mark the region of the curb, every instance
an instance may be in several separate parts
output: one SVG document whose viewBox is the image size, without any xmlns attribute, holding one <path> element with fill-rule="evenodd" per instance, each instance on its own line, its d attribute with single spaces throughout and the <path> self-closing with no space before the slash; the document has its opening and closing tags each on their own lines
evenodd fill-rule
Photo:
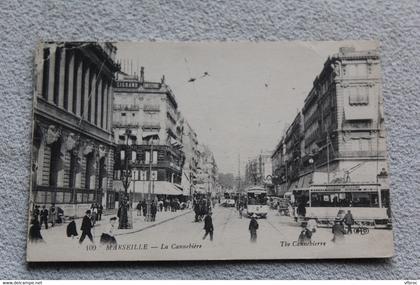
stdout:
<svg viewBox="0 0 420 285">
<path fill-rule="evenodd" d="M 169 218 L 153 224 L 151 225 L 146 226 L 137 230 L 132 231 L 128 232 L 121 233 L 115 234 L 115 236 L 119 236 L 124 235 L 131 234 L 143 231 L 156 226 L 172 220 L 190 213 L 194 211 L 192 210 L 188 210 L 190 211 L 185 212 L 182 214 L 178 215 L 174 217 Z"/>
</svg>

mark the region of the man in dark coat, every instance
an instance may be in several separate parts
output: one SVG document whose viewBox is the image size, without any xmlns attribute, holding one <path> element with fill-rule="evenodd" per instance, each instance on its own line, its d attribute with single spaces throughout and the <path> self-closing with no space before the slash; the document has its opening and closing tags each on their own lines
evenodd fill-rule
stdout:
<svg viewBox="0 0 420 285">
<path fill-rule="evenodd" d="M 85 215 L 83 218 L 81 228 L 82 233 L 79 241 L 80 245 L 84 240 L 87 235 L 88 237 L 93 244 L 93 237 L 91 231 L 92 227 L 91 212 L 90 210 L 87 210 Z"/>
<path fill-rule="evenodd" d="M 194 205 L 195 218 L 195 222 L 199 222 L 200 210 L 200 206 L 198 202 L 197 201 Z"/>
<path fill-rule="evenodd" d="M 332 228 L 333 237 L 332 241 L 336 243 L 338 242 L 339 243 L 344 241 L 345 230 L 343 224 L 342 225 L 342 220 L 338 217 L 337 217 L 334 222 L 334 224 Z"/>
<path fill-rule="evenodd" d="M 204 227 L 205 233 L 203 237 L 203 241 L 207 236 L 208 235 L 210 235 L 210 241 L 213 241 L 213 235 L 214 229 L 212 221 L 211 213 L 208 213 L 204 219 Z"/>
<path fill-rule="evenodd" d="M 38 220 L 36 219 L 32 219 L 31 222 L 31 226 L 29 230 L 29 238 L 30 242 L 42 242 L 43 240 L 41 233 L 41 226 Z"/>
<path fill-rule="evenodd" d="M 151 217 L 152 221 L 155 221 L 157 212 L 157 205 L 155 201 L 152 201 L 151 208 Z"/>
<path fill-rule="evenodd" d="M 100 221 L 102 217 L 103 210 L 103 206 L 104 205 L 100 204 L 98 206 L 97 212 L 98 220 Z"/>
<path fill-rule="evenodd" d="M 251 242 L 256 242 L 257 238 L 257 231 L 259 226 L 257 221 L 256 218 L 257 217 L 254 213 L 251 218 L 249 226 L 250 236 Z"/>
<path fill-rule="evenodd" d="M 306 215 L 306 203 L 305 201 L 301 201 L 298 206 L 297 208 L 297 212 L 298 216 L 305 217 Z"/>
<path fill-rule="evenodd" d="M 142 208 L 143 216 L 146 217 L 147 215 L 147 204 L 146 200 L 143 200 L 142 204 Z"/>
<path fill-rule="evenodd" d="M 40 222 L 42 227 L 42 224 L 44 224 L 46 229 L 48 229 L 48 209 L 47 211 L 45 204 L 44 206 L 43 204 L 42 209 L 40 213 Z"/>
<path fill-rule="evenodd" d="M 344 218 L 344 222 L 347 227 L 347 233 L 350 234 L 352 233 L 352 225 L 354 224 L 354 220 L 352 214 L 350 210 L 347 210 L 349 211 L 345 214 Z"/>
<path fill-rule="evenodd" d="M 36 219 L 39 223 L 39 218 L 40 214 L 39 205 L 35 205 L 33 212 L 33 219 Z"/>
<path fill-rule="evenodd" d="M 298 242 L 301 243 L 307 243 L 311 241 L 312 233 L 307 227 L 308 223 L 305 221 L 303 221 L 301 225 L 302 229 L 302 230 L 298 238 Z"/>
<path fill-rule="evenodd" d="M 74 216 L 73 218 L 72 216 L 71 221 L 68 225 L 66 229 L 66 233 L 67 237 L 71 237 L 72 239 L 76 236 L 78 236 L 78 234 L 76 228 L 76 224 L 74 220 Z"/>
</svg>

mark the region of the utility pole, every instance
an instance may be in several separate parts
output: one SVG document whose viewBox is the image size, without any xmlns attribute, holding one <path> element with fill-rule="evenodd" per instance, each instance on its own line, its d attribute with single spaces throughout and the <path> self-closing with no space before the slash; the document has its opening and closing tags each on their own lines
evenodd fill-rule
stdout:
<svg viewBox="0 0 420 285">
<path fill-rule="evenodd" d="M 241 178 L 240 163 L 240 152 L 238 155 L 238 192 L 242 191 L 240 190 L 241 188 Z"/>
<path fill-rule="evenodd" d="M 329 134 L 327 131 L 327 182 L 329 185 L 330 179 L 330 175 L 329 160 L 330 159 L 329 156 L 329 144 L 330 142 L 329 138 Z"/>
</svg>

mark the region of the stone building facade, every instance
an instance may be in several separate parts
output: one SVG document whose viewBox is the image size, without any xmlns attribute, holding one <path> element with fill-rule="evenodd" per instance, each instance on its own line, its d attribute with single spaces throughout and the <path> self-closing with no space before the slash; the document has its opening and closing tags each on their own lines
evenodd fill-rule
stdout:
<svg viewBox="0 0 420 285">
<path fill-rule="evenodd" d="M 321 72 L 314 80 L 313 87 L 306 98 L 301 112 L 291 125 L 286 136 L 282 138 L 272 155 L 273 163 L 273 171 L 276 175 L 278 180 L 278 188 L 285 191 L 298 187 L 307 187 L 313 183 L 363 182 L 378 183 L 378 176 L 388 172 L 383 111 L 382 86 L 380 76 L 380 63 L 378 50 L 358 51 L 351 47 L 340 48 L 339 52 L 327 59 Z M 388 188 L 387 180 L 381 179 L 383 188 Z M 298 120 L 300 125 L 296 127 Z M 296 139 L 294 143 L 289 142 Z"/>
<path fill-rule="evenodd" d="M 185 162 L 183 168 L 183 173 L 181 181 L 184 191 L 189 191 L 191 196 L 193 194 L 195 189 L 195 185 L 197 182 L 197 176 L 199 159 L 200 153 L 198 149 L 199 144 L 197 134 L 185 118 L 181 118 L 182 132 L 182 140 L 183 150 L 185 154 Z"/>
<path fill-rule="evenodd" d="M 199 153 L 199 157 L 197 169 L 197 181 L 195 190 L 200 193 L 208 193 L 213 196 L 216 196 L 220 193 L 216 192 L 220 189 L 217 187 L 218 175 L 218 169 L 213 153 L 208 146 L 203 144 L 199 144 L 198 149 Z"/>
<path fill-rule="evenodd" d="M 46 205 L 55 204 L 64 210 L 64 214 L 70 216 L 81 216 L 90 205 L 95 202 L 103 204 L 104 208 L 114 208 L 114 195 L 112 191 L 112 179 L 114 154 L 111 129 L 112 125 L 112 103 L 114 74 L 120 69 L 114 60 L 116 51 L 116 47 L 109 43 L 45 43 L 40 45 L 37 50 L 36 61 L 36 78 L 34 102 L 32 191 L 31 202 L 40 205 Z"/>
<path fill-rule="evenodd" d="M 153 181 L 153 192 L 157 195 L 168 195 L 175 196 L 186 195 L 190 193 L 184 193 L 181 186 L 182 172 L 185 157 L 182 147 L 182 126 L 179 122 L 180 115 L 175 97 L 172 91 L 166 83 L 164 76 L 160 82 L 144 81 L 144 68 L 141 68 L 140 75 L 128 75 L 123 73 L 119 73 L 114 92 L 113 129 L 116 146 L 114 170 L 114 190 L 118 192 L 125 191 L 121 181 L 121 176 L 125 170 L 125 159 L 130 159 L 129 165 L 132 170 L 132 180 L 129 191 L 134 193 L 134 202 L 144 198 L 144 194 L 148 193 L 148 181 Z M 150 172 L 150 162 L 153 166 Z M 130 134 L 126 135 L 128 129 Z"/>
</svg>

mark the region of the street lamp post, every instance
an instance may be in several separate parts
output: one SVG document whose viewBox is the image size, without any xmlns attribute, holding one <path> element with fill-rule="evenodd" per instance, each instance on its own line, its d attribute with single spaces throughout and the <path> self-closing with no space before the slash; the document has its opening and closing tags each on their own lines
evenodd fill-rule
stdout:
<svg viewBox="0 0 420 285">
<path fill-rule="evenodd" d="M 159 138 L 158 134 L 152 134 L 147 136 L 143 137 L 149 142 L 147 143 L 151 145 L 149 159 L 149 177 L 148 194 L 146 202 L 146 216 L 145 221 L 148 222 L 152 222 L 151 206 L 152 198 L 152 187 L 154 186 L 152 180 L 152 173 L 153 153 L 153 140 Z"/>
<path fill-rule="evenodd" d="M 124 170 L 121 175 L 121 179 L 124 189 L 124 196 L 120 199 L 119 224 L 119 229 L 127 229 L 132 227 L 132 215 L 129 215 L 129 210 L 130 206 L 128 194 L 128 189 L 131 183 L 132 176 L 130 167 L 129 162 L 129 158 L 128 151 L 130 150 L 129 143 L 129 138 L 131 134 L 131 130 L 126 128 L 126 142 L 124 152 Z"/>
</svg>

